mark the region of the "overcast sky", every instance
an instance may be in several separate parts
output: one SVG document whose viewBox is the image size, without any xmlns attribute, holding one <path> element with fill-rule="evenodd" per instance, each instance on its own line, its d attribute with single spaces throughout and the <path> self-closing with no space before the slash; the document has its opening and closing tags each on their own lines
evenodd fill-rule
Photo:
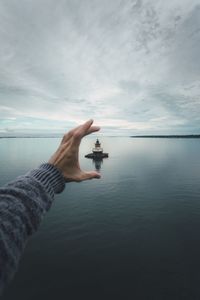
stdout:
<svg viewBox="0 0 200 300">
<path fill-rule="evenodd" d="M 102 134 L 122 134 L 126 135 L 135 134 L 177 134 L 200 133 L 200 0 L 192 0 L 71 0 L 0 0 L 0 134 L 13 134 L 21 132 L 62 132 L 90 118 L 94 118 L 96 123 L 102 127 Z"/>
</svg>

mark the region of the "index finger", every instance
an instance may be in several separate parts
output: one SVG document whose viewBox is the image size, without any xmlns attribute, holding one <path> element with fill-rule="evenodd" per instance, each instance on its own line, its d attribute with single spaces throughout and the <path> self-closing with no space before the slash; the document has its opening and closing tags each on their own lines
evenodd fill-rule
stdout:
<svg viewBox="0 0 200 300">
<path fill-rule="evenodd" d="M 93 120 L 91 119 L 89 120 L 83 124 L 78 127 L 77 130 L 75 130 L 73 135 L 75 139 L 77 139 L 81 140 L 88 132 L 93 123 Z"/>
<path fill-rule="evenodd" d="M 76 147 L 80 145 L 82 138 L 92 133 L 100 130 L 100 127 L 98 126 L 92 126 L 93 122 L 93 120 L 90 120 L 86 122 L 77 129 L 74 133 L 72 138 L 73 142 L 72 142 Z"/>
<path fill-rule="evenodd" d="M 74 136 L 76 138 L 80 138 L 80 139 L 85 135 L 90 133 L 88 132 L 90 128 L 90 131 L 96 131 L 98 130 L 93 130 L 91 126 L 93 122 L 92 118 L 91 120 L 89 120 L 83 124 L 78 126 L 75 128 L 74 128 L 68 132 L 64 135 L 62 140 L 61 143 L 61 144 L 65 143 L 68 139 Z M 86 133 L 83 132 L 87 131 L 86 132 Z"/>
</svg>

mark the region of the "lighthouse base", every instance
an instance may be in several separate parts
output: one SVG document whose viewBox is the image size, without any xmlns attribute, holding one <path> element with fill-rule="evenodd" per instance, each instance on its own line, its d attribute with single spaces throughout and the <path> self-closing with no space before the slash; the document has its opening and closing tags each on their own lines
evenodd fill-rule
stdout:
<svg viewBox="0 0 200 300">
<path fill-rule="evenodd" d="M 107 158 L 108 157 L 108 153 L 90 153 L 84 156 L 87 158 L 98 159 Z"/>
</svg>

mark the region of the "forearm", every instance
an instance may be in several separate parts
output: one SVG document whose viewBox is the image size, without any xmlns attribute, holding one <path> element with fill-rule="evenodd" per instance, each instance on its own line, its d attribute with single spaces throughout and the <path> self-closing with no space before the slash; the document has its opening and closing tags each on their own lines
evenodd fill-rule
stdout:
<svg viewBox="0 0 200 300">
<path fill-rule="evenodd" d="M 17 179 L 6 186 L 0 189 L 0 294 L 6 283 L 12 278 L 12 277 L 16 270 L 27 239 L 33 232 L 37 230 L 42 218 L 49 209 L 50 208 L 54 198 L 54 194 L 61 192 L 64 188 L 64 179 L 58 170 L 50 164 L 45 164 L 36 169 L 31 171 L 25 175 L 17 178 Z"/>
</svg>

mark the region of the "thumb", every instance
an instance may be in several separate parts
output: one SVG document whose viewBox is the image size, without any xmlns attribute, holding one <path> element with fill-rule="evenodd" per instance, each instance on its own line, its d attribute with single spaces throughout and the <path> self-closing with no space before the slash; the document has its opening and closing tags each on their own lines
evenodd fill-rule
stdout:
<svg viewBox="0 0 200 300">
<path fill-rule="evenodd" d="M 83 172 L 82 176 L 82 180 L 88 180 L 96 178 L 97 179 L 101 178 L 101 174 L 97 172 L 93 171 L 89 171 L 91 172 Z"/>
</svg>

